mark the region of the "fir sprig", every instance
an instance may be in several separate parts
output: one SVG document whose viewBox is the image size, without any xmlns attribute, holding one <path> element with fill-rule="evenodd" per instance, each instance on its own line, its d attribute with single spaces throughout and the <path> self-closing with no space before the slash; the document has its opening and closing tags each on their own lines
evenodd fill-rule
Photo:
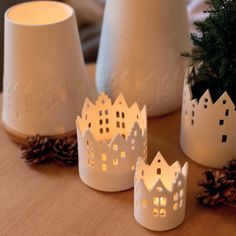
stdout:
<svg viewBox="0 0 236 236">
<path fill-rule="evenodd" d="M 211 0 L 206 2 L 210 8 L 205 12 L 209 14 L 204 21 L 194 23 L 199 33 L 191 34 L 191 38 L 194 48 L 193 53 L 184 53 L 183 55 L 191 58 L 191 65 L 200 65 L 198 68 L 198 73 L 194 76 L 189 77 L 189 81 L 193 87 L 193 96 L 199 100 L 205 91 L 204 89 L 209 89 L 214 102 L 226 91 L 227 91 L 236 105 L 236 32 L 235 28 L 236 24 L 236 0 Z M 198 87 L 200 87 L 200 92 L 198 91 Z"/>
</svg>

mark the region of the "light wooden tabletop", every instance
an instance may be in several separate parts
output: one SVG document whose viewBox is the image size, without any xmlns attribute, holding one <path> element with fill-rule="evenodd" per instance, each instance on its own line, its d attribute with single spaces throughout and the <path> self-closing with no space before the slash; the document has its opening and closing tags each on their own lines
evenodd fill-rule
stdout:
<svg viewBox="0 0 236 236">
<path fill-rule="evenodd" d="M 99 192 L 89 188 L 81 182 L 78 174 L 77 167 L 66 167 L 52 163 L 43 165 L 31 166 L 26 165 L 20 157 L 21 155 L 20 148 L 9 140 L 2 128 L 0 126 L 0 235 L 5 236 L 23 236 L 45 235 L 49 236 L 60 235 L 64 236 L 77 235 L 126 235 L 130 236 L 137 235 L 150 235 L 154 234 L 173 235 L 193 235 L 232 236 L 236 235 L 236 210 L 225 206 L 214 209 L 210 209 L 203 207 L 195 200 L 195 196 L 198 191 L 196 184 L 197 180 L 201 178 L 201 172 L 205 169 L 185 157 L 179 146 L 180 112 L 177 112 L 164 117 L 149 119 L 148 128 L 148 138 L 149 160 L 151 160 L 159 150 L 163 153 L 169 163 L 179 160 L 182 164 L 188 160 L 190 165 L 189 170 L 187 204 L 186 217 L 184 223 L 174 230 L 162 233 L 156 233 L 145 229 L 135 222 L 133 215 L 133 190 L 117 193 L 107 193 Z M 90 81 L 92 84 L 94 68 L 89 67 Z M 0 105 L 2 102 L 2 95 L 0 95 Z"/>
</svg>

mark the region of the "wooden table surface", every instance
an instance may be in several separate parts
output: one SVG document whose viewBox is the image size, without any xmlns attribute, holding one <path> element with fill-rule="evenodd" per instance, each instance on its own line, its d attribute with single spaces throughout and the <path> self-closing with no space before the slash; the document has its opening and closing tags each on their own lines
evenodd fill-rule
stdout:
<svg viewBox="0 0 236 236">
<path fill-rule="evenodd" d="M 23 236 L 45 235 L 49 236 L 60 235 L 66 236 L 75 235 L 126 235 L 130 236 L 137 235 L 188 235 L 221 236 L 225 235 L 230 236 L 236 235 L 236 210 L 232 208 L 224 206 L 216 209 L 210 209 L 203 207 L 195 200 L 195 196 L 198 191 L 196 184 L 197 180 L 201 178 L 201 173 L 204 169 L 190 160 L 184 155 L 179 146 L 180 112 L 176 112 L 165 117 L 149 119 L 148 128 L 148 135 L 149 161 L 155 156 L 156 152 L 160 150 L 170 164 L 178 159 L 182 164 L 188 160 L 190 165 L 189 169 L 186 217 L 182 225 L 171 231 L 160 233 L 150 231 L 137 224 L 133 216 L 133 190 L 117 193 L 105 193 L 96 191 L 88 187 L 81 182 L 78 174 L 77 167 L 67 167 L 52 163 L 34 166 L 29 166 L 20 158 L 21 154 L 19 146 L 11 142 L 0 126 L 0 236 Z M 94 86 L 93 81 L 94 67 L 89 67 L 91 86 Z M 0 104 L 2 104 L 2 95 L 0 95 Z"/>
</svg>

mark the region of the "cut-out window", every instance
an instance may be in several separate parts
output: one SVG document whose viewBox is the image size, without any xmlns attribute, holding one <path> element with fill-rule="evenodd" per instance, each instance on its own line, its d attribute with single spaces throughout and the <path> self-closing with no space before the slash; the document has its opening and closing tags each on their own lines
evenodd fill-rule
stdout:
<svg viewBox="0 0 236 236">
<path fill-rule="evenodd" d="M 100 109 L 99 114 L 101 117 L 102 115 L 102 111 Z"/>
<path fill-rule="evenodd" d="M 113 150 L 116 151 L 118 150 L 118 145 L 117 144 L 113 144 Z"/>
<path fill-rule="evenodd" d="M 87 146 L 89 146 L 89 141 L 87 140 L 86 144 L 87 142 Z"/>
<path fill-rule="evenodd" d="M 162 218 L 166 217 L 166 210 L 165 209 L 161 209 L 160 212 L 160 217 L 164 217 Z"/>
<path fill-rule="evenodd" d="M 106 103 L 105 102 L 105 100 L 102 100 L 102 104 Z"/>
<path fill-rule="evenodd" d="M 159 198 L 158 197 L 154 197 L 153 200 L 153 204 L 157 206 L 159 206 Z"/>
<path fill-rule="evenodd" d="M 115 158 L 114 160 L 113 158 L 113 165 L 116 166 L 119 164 L 118 159 L 119 158 Z"/>
<path fill-rule="evenodd" d="M 122 137 L 125 139 L 126 138 L 125 134 L 122 134 Z"/>
<path fill-rule="evenodd" d="M 165 197 L 161 197 L 160 200 L 160 205 L 162 206 L 166 206 L 167 204 L 167 199 Z"/>
<path fill-rule="evenodd" d="M 227 141 L 227 135 L 222 135 L 222 143 L 226 143 Z"/>
<path fill-rule="evenodd" d="M 143 177 L 144 175 L 144 170 L 142 170 L 142 172 L 141 173 Z"/>
<path fill-rule="evenodd" d="M 192 118 L 191 123 L 191 125 L 194 125 L 194 120 Z"/>
<path fill-rule="evenodd" d="M 205 98 L 205 102 L 207 103 L 208 102 L 208 98 Z"/>
<path fill-rule="evenodd" d="M 162 161 L 159 159 L 156 161 L 159 163 Z"/>
<path fill-rule="evenodd" d="M 159 186 L 156 188 L 158 192 L 162 192 L 163 190 L 163 188 Z"/>
<path fill-rule="evenodd" d="M 88 117 L 86 113 L 85 118 L 85 120 L 87 120 L 87 116 Z"/>
<path fill-rule="evenodd" d="M 118 120 L 116 123 L 117 128 L 120 128 L 120 122 Z"/>
<path fill-rule="evenodd" d="M 192 104 L 192 107 L 195 108 L 195 104 Z"/>
<path fill-rule="evenodd" d="M 116 117 L 119 118 L 120 116 L 120 114 L 118 110 L 116 113 Z"/>
<path fill-rule="evenodd" d="M 125 114 L 126 113 L 122 112 L 122 118 L 125 118 Z"/>
<path fill-rule="evenodd" d="M 109 133 L 109 128 L 107 126 L 106 131 L 106 133 Z"/>
<path fill-rule="evenodd" d="M 142 205 L 144 208 L 147 207 L 147 200 L 146 199 L 142 199 Z"/>
<path fill-rule="evenodd" d="M 174 193 L 173 198 L 174 201 L 178 201 L 179 197 L 179 194 L 178 193 Z"/>
<path fill-rule="evenodd" d="M 181 199 L 179 204 L 179 208 L 181 208 L 183 205 L 183 199 Z"/>
<path fill-rule="evenodd" d="M 108 115 L 108 110 L 105 110 L 105 115 Z"/>
<path fill-rule="evenodd" d="M 101 156 L 102 161 L 106 162 L 107 160 L 107 156 L 104 152 Z"/>
<path fill-rule="evenodd" d="M 184 190 L 182 188 L 180 191 L 180 198 L 182 198 L 184 193 Z"/>
<path fill-rule="evenodd" d="M 103 124 L 103 120 L 101 120 L 103 119 L 99 120 L 99 124 L 102 125 Z"/>
<path fill-rule="evenodd" d="M 134 135 L 136 138 L 137 134 L 137 130 L 134 131 Z"/>
<path fill-rule="evenodd" d="M 88 128 L 91 128 L 91 123 L 89 123 L 88 126 Z"/>
<path fill-rule="evenodd" d="M 106 119 L 106 124 L 109 124 L 109 119 Z"/>
<path fill-rule="evenodd" d="M 155 208 L 153 210 L 153 215 L 154 217 L 158 217 L 158 210 L 159 209 Z"/>
<path fill-rule="evenodd" d="M 173 208 L 174 211 L 177 211 L 178 209 L 178 203 L 174 203 Z"/>
<path fill-rule="evenodd" d="M 125 128 L 125 124 L 126 123 L 122 122 L 122 128 Z"/>
<path fill-rule="evenodd" d="M 161 168 L 157 168 L 157 175 L 161 175 Z"/>
<path fill-rule="evenodd" d="M 224 120 L 220 120 L 219 123 L 219 125 L 224 125 Z"/>
<path fill-rule="evenodd" d="M 126 156 L 126 154 L 123 150 L 120 154 L 121 158 L 125 158 Z"/>
<path fill-rule="evenodd" d="M 229 111 L 228 108 L 225 112 L 225 116 L 229 116 Z"/>
<path fill-rule="evenodd" d="M 226 104 L 226 100 L 223 100 L 223 104 L 225 105 Z"/>
<path fill-rule="evenodd" d="M 207 109 L 207 105 L 204 105 L 204 109 Z"/>
<path fill-rule="evenodd" d="M 100 133 L 103 134 L 103 128 L 100 128 Z"/>
<path fill-rule="evenodd" d="M 107 171 L 107 164 L 103 163 L 102 164 L 102 171 L 105 172 Z"/>
<path fill-rule="evenodd" d="M 192 111 L 192 115 L 194 118 L 195 113 L 196 112 Z"/>
</svg>

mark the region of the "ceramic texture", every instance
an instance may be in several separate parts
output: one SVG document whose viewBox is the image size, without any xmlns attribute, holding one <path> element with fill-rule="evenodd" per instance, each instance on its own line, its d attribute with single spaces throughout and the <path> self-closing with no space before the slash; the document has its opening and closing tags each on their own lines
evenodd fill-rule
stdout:
<svg viewBox="0 0 236 236">
<path fill-rule="evenodd" d="M 75 15 L 73 9 L 65 4 L 54 2 L 41 1 L 25 3 L 14 6 L 7 11 L 5 15 L 5 48 L 3 109 L 2 116 L 3 123 L 12 130 L 25 135 L 34 135 L 38 133 L 42 135 L 57 135 L 67 133 L 75 130 L 74 122 L 79 111 L 81 111 L 84 100 L 86 97 L 86 76 L 84 60 L 83 60 Z M 35 22 L 33 15 L 37 13 L 39 9 L 48 10 L 47 15 L 57 14 L 57 8 L 60 14 L 54 18 L 50 18 L 48 22 Z M 26 18 L 17 15 L 18 8 L 29 11 L 31 18 Z M 51 9 L 54 13 L 50 13 Z"/>
<path fill-rule="evenodd" d="M 147 1 L 139 0 L 108 0 L 106 4 L 99 54 L 97 64 L 96 79 L 97 87 L 99 92 L 105 91 L 110 97 L 115 98 L 121 91 L 124 95 L 130 105 L 136 100 L 140 105 L 147 105 L 148 116 L 152 116 L 163 115 L 171 112 L 179 108 L 181 104 L 182 91 L 184 74 L 186 69 L 184 59 L 179 55 L 183 52 L 189 49 L 188 29 L 188 25 L 185 0 L 151 0 Z"/>
</svg>

